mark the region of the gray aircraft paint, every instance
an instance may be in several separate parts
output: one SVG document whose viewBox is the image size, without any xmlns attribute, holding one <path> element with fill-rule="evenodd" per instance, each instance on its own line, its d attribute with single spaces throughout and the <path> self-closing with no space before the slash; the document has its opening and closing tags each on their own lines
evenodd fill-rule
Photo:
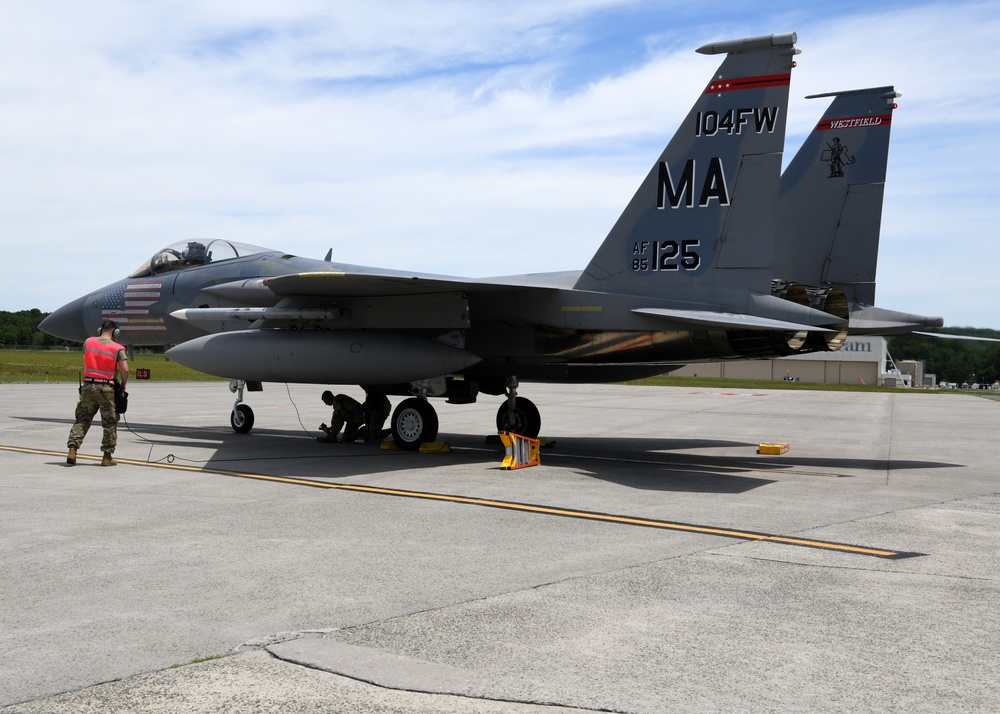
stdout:
<svg viewBox="0 0 1000 714">
<path fill-rule="evenodd" d="M 777 190 L 785 131 L 790 76 L 796 54 L 794 33 L 702 46 L 698 51 L 704 54 L 729 53 L 669 143 L 647 174 L 636 193 L 577 282 L 577 289 L 655 296 L 738 311 L 745 310 L 745 293 L 769 294 L 776 219 Z"/>
<path fill-rule="evenodd" d="M 815 95 L 808 98 L 834 97 L 833 101 L 781 176 L 778 231 L 774 252 L 774 277 L 783 280 L 792 280 L 811 285 L 831 284 L 842 288 L 850 302 L 874 304 L 877 256 L 892 117 L 898 95 L 892 85 L 875 88 Z"/>
</svg>

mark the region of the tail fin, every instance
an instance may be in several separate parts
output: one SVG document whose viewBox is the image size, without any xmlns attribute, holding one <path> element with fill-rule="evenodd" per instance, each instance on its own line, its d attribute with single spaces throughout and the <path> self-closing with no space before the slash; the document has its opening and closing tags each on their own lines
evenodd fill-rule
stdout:
<svg viewBox="0 0 1000 714">
<path fill-rule="evenodd" d="M 782 281 L 793 281 L 815 286 L 836 286 L 843 290 L 850 303 L 874 304 L 876 268 L 882 207 L 892 115 L 898 93 L 890 86 L 817 95 L 806 98 L 836 97 L 780 178 L 779 222 L 774 254 L 774 277 Z"/>
<path fill-rule="evenodd" d="M 794 32 L 705 45 L 696 51 L 703 54 L 726 54 L 725 59 L 575 285 L 576 289 L 664 298 L 696 306 L 739 311 L 747 308 L 748 292 L 769 296 L 781 160 L 784 139 L 790 77 L 797 38 Z"/>
</svg>

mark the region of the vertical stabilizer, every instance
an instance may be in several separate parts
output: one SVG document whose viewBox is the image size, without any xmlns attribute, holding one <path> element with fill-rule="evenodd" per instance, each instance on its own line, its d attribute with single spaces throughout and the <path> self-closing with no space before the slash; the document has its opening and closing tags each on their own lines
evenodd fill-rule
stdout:
<svg viewBox="0 0 1000 714">
<path fill-rule="evenodd" d="M 769 296 L 782 150 L 784 141 L 790 74 L 797 53 L 795 32 L 705 45 L 697 50 L 703 54 L 726 54 L 723 62 L 645 179 L 576 284 L 578 289 L 648 296 L 737 311 L 745 309 L 750 292 Z"/>
<path fill-rule="evenodd" d="M 781 176 L 778 232 L 775 244 L 774 277 L 782 281 L 793 281 L 815 286 L 831 285 L 841 288 L 851 303 L 874 304 L 876 269 L 882 207 L 892 115 L 898 93 L 890 86 L 817 95 L 807 98 L 836 97 Z"/>
</svg>

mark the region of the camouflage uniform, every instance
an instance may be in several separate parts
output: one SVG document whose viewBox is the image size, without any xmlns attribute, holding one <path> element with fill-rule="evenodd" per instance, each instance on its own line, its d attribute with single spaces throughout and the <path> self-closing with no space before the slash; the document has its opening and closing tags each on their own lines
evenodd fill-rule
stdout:
<svg viewBox="0 0 1000 714">
<path fill-rule="evenodd" d="M 337 434 L 344 428 L 343 442 L 353 442 L 360 436 L 365 423 L 365 413 L 361 404 L 351 397 L 343 394 L 338 394 L 334 399 L 334 409 L 329 430 L 325 437 L 320 437 L 317 441 L 335 443 L 337 439 Z"/>
<path fill-rule="evenodd" d="M 365 440 L 369 442 L 375 441 L 382 437 L 384 423 L 391 413 L 391 404 L 385 394 L 374 390 L 366 391 L 366 398 L 362 406 L 367 414 L 367 428 Z"/>
<path fill-rule="evenodd" d="M 114 388 L 112 384 L 104 384 L 84 383 L 80 390 L 80 399 L 76 408 L 75 415 L 76 422 L 71 429 L 67 444 L 68 448 L 79 449 L 96 413 L 100 411 L 103 430 L 102 451 L 106 453 L 113 453 L 115 449 L 117 440 L 117 427 L 118 415 L 115 407 Z"/>
</svg>

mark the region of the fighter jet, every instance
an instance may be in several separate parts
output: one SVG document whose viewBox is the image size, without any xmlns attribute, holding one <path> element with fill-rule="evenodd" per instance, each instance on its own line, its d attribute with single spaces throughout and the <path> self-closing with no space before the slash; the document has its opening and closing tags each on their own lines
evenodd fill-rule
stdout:
<svg viewBox="0 0 1000 714">
<path fill-rule="evenodd" d="M 474 279 L 366 267 L 309 259 L 226 241 L 183 242 L 158 251 L 130 276 L 65 305 L 43 321 L 40 329 L 62 338 L 81 341 L 108 318 L 117 320 L 128 345 L 172 345 L 167 357 L 199 371 L 229 378 L 236 398 L 230 422 L 237 432 L 249 432 L 255 419 L 242 397 L 267 382 L 368 385 L 390 394 L 407 395 L 391 416 L 392 435 L 401 448 L 414 449 L 437 436 L 438 419 L 427 398 L 444 397 L 451 403 L 472 403 L 481 394 L 507 397 L 497 410 L 496 429 L 534 437 L 542 425 L 538 408 L 516 392 L 521 382 L 611 382 L 665 373 L 691 362 L 777 357 L 839 346 L 834 338 L 850 326 L 842 295 L 821 285 L 788 289 L 788 280 L 773 282 L 781 164 L 791 72 L 798 52 L 795 32 L 707 44 L 696 51 L 725 58 L 584 270 Z"/>
</svg>

